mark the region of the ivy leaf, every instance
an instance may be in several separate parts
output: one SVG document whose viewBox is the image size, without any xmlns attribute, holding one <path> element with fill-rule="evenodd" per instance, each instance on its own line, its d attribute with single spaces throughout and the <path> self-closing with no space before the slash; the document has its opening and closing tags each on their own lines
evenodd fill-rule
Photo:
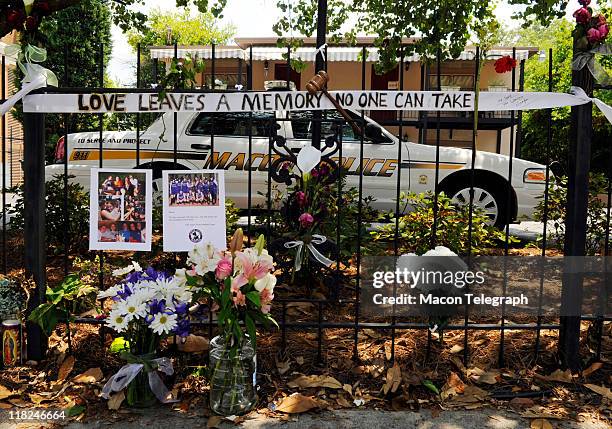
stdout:
<svg viewBox="0 0 612 429">
<path fill-rule="evenodd" d="M 433 383 L 432 381 L 428 380 L 424 380 L 422 383 L 422 385 L 437 395 L 440 395 L 440 393 L 438 389 Z"/>
</svg>

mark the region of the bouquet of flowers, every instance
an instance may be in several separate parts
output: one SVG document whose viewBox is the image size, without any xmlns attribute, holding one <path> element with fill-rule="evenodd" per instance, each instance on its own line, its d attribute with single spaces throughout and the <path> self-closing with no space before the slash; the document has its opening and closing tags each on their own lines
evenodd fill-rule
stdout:
<svg viewBox="0 0 612 429">
<path fill-rule="evenodd" d="M 579 0 L 581 7 L 575 11 L 573 15 L 577 24 L 573 34 L 576 41 L 576 45 L 579 50 L 586 51 L 596 48 L 605 41 L 609 32 L 609 28 L 605 17 L 601 14 L 595 16 L 590 6 L 591 0 Z"/>
<path fill-rule="evenodd" d="M 156 358 L 155 355 L 161 339 L 169 335 L 187 336 L 189 332 L 188 310 L 192 299 L 192 293 L 182 280 L 150 268 L 144 270 L 136 263 L 132 263 L 129 267 L 113 272 L 115 276 L 125 276 L 125 278 L 114 286 L 98 294 L 98 298 L 112 298 L 113 304 L 105 324 L 123 336 L 115 340 L 110 350 L 118 352 L 128 363 L 104 385 L 102 396 L 107 398 L 111 391 L 119 391 L 127 386 L 127 401 L 130 406 L 148 406 L 153 404 L 156 398 L 162 402 L 171 402 L 168 398 L 168 392 L 158 375 L 157 370 L 170 376 L 174 371 L 168 358 Z"/>
<path fill-rule="evenodd" d="M 609 27 L 604 14 L 595 14 L 593 9 L 590 6 L 591 0 L 579 0 L 580 8 L 575 11 L 573 15 L 576 21 L 576 26 L 572 33 L 574 40 L 575 52 L 572 64 L 573 70 L 582 70 L 586 65 L 591 74 L 601 83 L 609 80 L 607 73 L 594 59 L 594 54 L 608 55 L 612 55 L 612 49 L 609 44 L 605 43 L 609 33 Z"/>
<path fill-rule="evenodd" d="M 256 322 L 262 323 L 266 327 L 276 323 L 270 314 L 276 282 L 273 259 L 264 247 L 265 243 L 263 235 L 258 238 L 255 247 L 243 249 L 243 232 L 239 228 L 232 238 L 228 251 L 220 251 L 210 244 L 199 246 L 188 253 L 188 269 L 177 270 L 175 277 L 184 279 L 184 283 L 193 290 L 197 299 L 203 298 L 210 302 L 217 318 L 220 334 L 211 341 L 210 364 L 211 391 L 210 396 L 211 407 L 215 412 L 225 415 L 234 415 L 243 414 L 251 409 L 255 402 L 256 356 Z"/>
</svg>

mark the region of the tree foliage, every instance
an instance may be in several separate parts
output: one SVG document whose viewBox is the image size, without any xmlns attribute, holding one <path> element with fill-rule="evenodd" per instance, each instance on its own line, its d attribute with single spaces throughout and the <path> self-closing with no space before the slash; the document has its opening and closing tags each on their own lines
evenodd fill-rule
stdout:
<svg viewBox="0 0 612 429">
<path fill-rule="evenodd" d="M 392 68 L 396 63 L 396 58 L 403 38 L 422 36 L 406 47 L 406 54 L 416 53 L 433 58 L 439 50 L 444 58 L 457 57 L 464 48 L 469 38 L 470 32 L 479 21 L 484 19 L 490 12 L 487 2 L 465 1 L 446 1 L 430 0 L 397 2 L 392 0 L 354 0 L 350 1 L 330 0 L 328 4 L 328 33 L 333 42 L 345 38 L 350 44 L 360 32 L 376 35 L 374 45 L 379 48 L 380 60 L 378 66 L 380 71 Z M 294 5 L 286 0 L 278 0 L 277 5 L 283 14 L 274 27 L 274 31 L 280 36 L 295 32 L 309 37 L 315 33 L 317 25 L 317 0 L 297 0 Z M 280 41 L 296 47 L 296 39 L 286 38 Z"/>
<path fill-rule="evenodd" d="M 81 0 L 78 4 L 55 13 L 47 17 L 41 24 L 37 36 L 40 42 L 47 49 L 47 61 L 43 64 L 57 75 L 61 87 L 100 87 L 100 78 L 101 48 L 103 49 L 104 63 L 107 64 L 110 58 L 112 45 L 111 38 L 111 12 L 107 3 L 102 0 Z M 62 116 L 58 114 L 47 114 L 46 119 L 46 131 L 47 139 L 46 152 L 48 161 L 52 161 L 54 148 L 58 138 L 64 133 L 64 124 Z M 94 115 L 70 115 L 69 132 L 75 132 L 96 129 L 99 119 Z M 21 113 L 16 109 L 15 116 L 20 119 Z M 64 70 L 67 63 L 68 69 Z"/>
<path fill-rule="evenodd" d="M 146 0 L 112 0 L 107 2 L 109 8 L 111 12 L 114 23 L 118 25 L 123 31 L 127 31 L 135 27 L 143 30 L 146 20 L 146 15 L 139 10 L 146 4 Z M 19 23 L 19 26 L 15 26 L 15 22 L 9 18 L 8 12 L 13 10 L 19 13 L 27 15 L 23 0 L 0 0 L 0 38 L 16 29 L 20 31 L 24 29 L 23 23 Z M 180 7 L 195 6 L 198 11 L 203 13 L 210 12 L 216 17 L 221 17 L 228 0 L 176 0 L 176 6 Z M 75 5 L 86 2 L 88 0 L 35 0 L 34 7 L 38 4 L 44 5 L 45 15 L 51 15 Z"/>
<path fill-rule="evenodd" d="M 545 164 L 548 160 L 558 162 L 563 170 L 567 171 L 568 149 L 570 137 L 570 107 L 564 107 L 552 110 L 552 146 L 547 145 L 548 115 L 546 110 L 527 111 L 523 113 L 523 122 L 521 150 L 521 157 Z M 521 29 L 516 34 L 517 45 L 526 46 L 538 46 L 548 54 L 548 50 L 552 47 L 552 89 L 556 92 L 568 92 L 572 84 L 572 73 L 573 41 L 572 35 L 573 24 L 565 19 L 557 19 L 545 27 L 536 23 L 530 27 Z M 599 109 L 593 108 L 592 171 L 608 172 L 609 142 L 612 137 L 612 128 Z M 525 91 L 549 91 L 549 61 L 540 61 L 537 55 L 526 61 L 525 70 Z M 612 94 L 606 90 L 595 91 L 595 96 L 608 103 L 612 102 Z"/>
<path fill-rule="evenodd" d="M 425 57 L 434 57 L 439 51 L 443 59 L 454 58 L 459 55 L 482 22 L 489 20 L 492 14 L 492 3 L 474 0 L 406 0 L 402 1 L 390 0 L 328 0 L 328 10 L 327 31 L 331 41 L 336 42 L 343 38 L 349 43 L 354 42 L 357 34 L 362 33 L 376 35 L 374 45 L 379 48 L 380 60 L 378 66 L 379 71 L 387 70 L 395 66 L 402 38 L 416 38 L 416 40 L 405 48 L 407 54 L 417 53 Z M 284 46 L 298 47 L 301 42 L 292 35 L 314 36 L 317 26 L 317 0 L 277 0 L 277 6 L 282 15 L 273 29 L 280 36 L 279 43 Z M 535 20 L 546 22 L 563 14 L 567 5 L 567 0 L 547 0 L 535 2 L 531 0 L 510 0 L 511 4 L 524 6 L 517 16 L 527 22 Z"/>
<path fill-rule="evenodd" d="M 176 43 L 180 45 L 198 45 L 225 44 L 234 35 L 236 30 L 233 25 L 220 26 L 215 16 L 209 12 L 192 15 L 188 8 L 172 12 L 156 9 L 150 13 L 145 28 L 141 30 L 129 30 L 128 35 L 128 42 L 135 49 L 139 43 L 144 47 L 159 45 L 170 45 Z"/>
</svg>

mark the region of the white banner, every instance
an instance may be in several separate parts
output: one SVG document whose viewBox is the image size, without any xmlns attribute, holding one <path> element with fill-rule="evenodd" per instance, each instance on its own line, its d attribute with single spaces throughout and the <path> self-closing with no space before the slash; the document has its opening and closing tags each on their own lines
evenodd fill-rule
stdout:
<svg viewBox="0 0 612 429">
<path fill-rule="evenodd" d="M 156 93 L 73 94 L 43 94 L 29 95 L 24 98 L 24 112 L 70 113 L 143 112 L 230 112 L 323 110 L 335 108 L 323 93 L 312 94 L 302 91 L 290 92 L 229 92 L 207 93 L 168 93 L 161 101 Z M 426 111 L 474 111 L 474 92 L 466 91 L 334 91 L 329 93 L 345 108 L 356 110 L 403 110 Z M 575 95 L 551 92 L 480 92 L 479 111 L 524 110 L 580 105 L 593 101 L 583 93 Z"/>
</svg>

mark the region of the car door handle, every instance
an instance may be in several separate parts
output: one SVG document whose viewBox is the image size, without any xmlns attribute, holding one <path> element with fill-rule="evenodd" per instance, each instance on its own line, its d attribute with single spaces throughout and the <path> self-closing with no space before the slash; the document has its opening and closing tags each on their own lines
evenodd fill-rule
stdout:
<svg viewBox="0 0 612 429">
<path fill-rule="evenodd" d="M 192 144 L 191 147 L 192 149 L 205 151 L 211 149 L 211 145 L 207 144 Z"/>
</svg>

